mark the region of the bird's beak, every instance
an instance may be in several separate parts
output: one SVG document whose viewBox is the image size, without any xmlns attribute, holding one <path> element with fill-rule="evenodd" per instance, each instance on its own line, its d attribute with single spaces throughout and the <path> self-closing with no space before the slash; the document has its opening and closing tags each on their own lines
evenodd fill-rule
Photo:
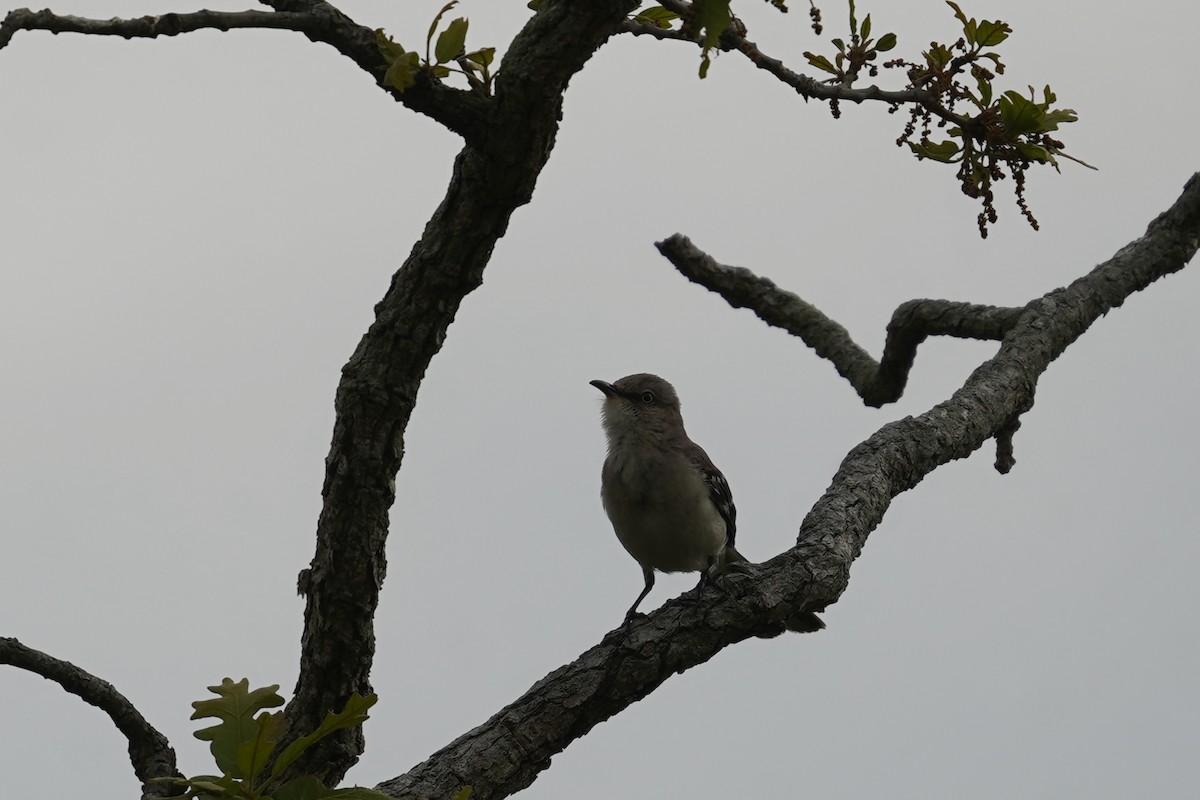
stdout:
<svg viewBox="0 0 1200 800">
<path fill-rule="evenodd" d="M 614 397 L 618 396 L 618 392 L 612 384 L 601 380 L 591 380 L 590 384 L 598 389 L 606 395 L 606 397 Z"/>
</svg>

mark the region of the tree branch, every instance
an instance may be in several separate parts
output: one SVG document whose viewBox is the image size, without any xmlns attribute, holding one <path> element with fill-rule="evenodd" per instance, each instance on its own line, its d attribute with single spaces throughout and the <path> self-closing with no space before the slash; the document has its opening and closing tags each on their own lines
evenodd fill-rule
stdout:
<svg viewBox="0 0 1200 800">
<path fill-rule="evenodd" d="M 416 84 L 403 93 L 382 85 L 387 66 L 376 45 L 374 31 L 357 23 L 333 6 L 320 0 L 292 0 L 272 3 L 279 10 L 226 12 L 204 10 L 125 19 L 117 18 L 103 20 L 56 14 L 48 9 L 35 12 L 24 8 L 10 11 L 0 24 L 0 48 L 5 47 L 18 30 L 46 30 L 56 34 L 65 32 L 127 38 L 153 38 L 178 35 L 204 29 L 227 30 L 246 28 L 291 30 L 305 34 L 312 41 L 328 44 L 353 61 L 372 76 L 378 85 L 410 109 L 429 116 L 469 141 L 483 136 L 486 128 L 487 100 L 469 91 L 452 89 L 422 72 Z"/>
<path fill-rule="evenodd" d="M 165 777 L 180 777 L 176 764 L 175 754 L 167 739 L 148 722 L 125 697 L 109 683 L 68 662 L 53 657 L 24 645 L 14 638 L 0 637 L 0 664 L 7 664 L 32 672 L 58 684 L 64 689 L 105 712 L 129 741 L 128 752 L 136 776 L 143 784 L 143 797 L 166 797 L 176 792 L 175 788 L 167 784 L 150 783 L 151 779 Z"/>
<path fill-rule="evenodd" d="M 496 103 L 487 138 L 469 142 L 456 159 L 448 191 L 376 309 L 376 318 L 344 368 L 335 399 L 336 418 L 328 457 L 315 555 L 306 579 L 300 582 L 307 598 L 299 677 L 287 714 L 289 738 L 314 730 L 328 712 L 341 708 L 350 692 L 369 693 L 374 650 L 373 618 L 386 569 L 385 548 L 395 477 L 403 459 L 405 433 L 427 365 L 439 349 L 464 297 L 480 285 L 495 243 L 505 233 L 512 211 L 529 201 L 538 177 L 554 145 L 563 94 L 569 80 L 616 30 L 636 2 L 629 0 L 548 0 L 512 41 L 496 81 Z M 294 767 L 334 785 L 357 759 L 363 748 L 361 729 L 334 734 L 306 752 Z"/>
<path fill-rule="evenodd" d="M 737 583 L 729 597 L 712 588 L 685 594 L 631 625 L 627 633 L 616 630 L 573 662 L 550 673 L 517 700 L 404 775 L 382 783 L 379 788 L 397 797 L 442 798 L 469 783 L 477 800 L 497 800 L 528 786 L 557 753 L 598 724 L 649 694 L 672 675 L 705 662 L 725 647 L 751 637 L 769 637 L 801 626 L 808 613 L 834 604 L 847 587 L 850 567 L 896 495 L 912 488 L 938 466 L 969 455 L 990 438 L 1011 435 L 1013 420 L 1030 407 L 1037 380 L 1053 360 L 1101 316 L 1155 280 L 1182 268 L 1200 247 L 1200 174 L 1192 177 L 1179 201 L 1150 225 L 1147 234 L 1074 283 L 1031 301 L 1005 335 L 997 355 L 979 367 L 950 399 L 923 414 L 886 425 L 847 455 L 827 491 L 803 520 L 795 547 L 764 564 L 749 566 L 749 579 Z"/>
<path fill-rule="evenodd" d="M 631 19 L 627 19 L 620 25 L 620 32 L 632 34 L 636 36 L 646 35 L 659 40 L 674 40 L 690 42 L 694 44 L 695 40 L 679 29 L 669 28 L 664 28 L 651 24 L 638 23 Z"/>
<path fill-rule="evenodd" d="M 744 26 L 736 22 L 721 35 L 720 44 L 722 51 L 739 51 L 756 66 L 792 88 L 805 99 L 832 100 L 843 100 L 856 103 L 878 101 L 893 105 L 916 103 L 937 117 L 959 126 L 969 125 L 968 119 L 952 112 L 938 102 L 935 94 L 918 89 L 886 90 L 874 85 L 856 89 L 846 83 L 828 83 L 791 70 L 780 60 L 766 54 L 753 42 L 744 37 Z M 693 16 L 693 4 L 684 0 L 659 0 L 659 4 L 686 19 Z M 699 42 L 687 36 L 658 37 L 690 41 L 699 46 Z"/>
<path fill-rule="evenodd" d="M 686 236 L 675 234 L 655 246 L 688 279 L 720 295 L 734 308 L 749 308 L 770 325 L 781 328 L 800 338 L 820 356 L 831 361 L 841 376 L 846 378 L 867 405 L 877 407 L 897 400 L 902 395 L 919 344 L 932 335 L 999 341 L 1016 323 L 1026 309 L 997 307 L 941 300 L 912 300 L 898 307 L 887 327 L 887 337 L 882 358 L 878 362 L 853 341 L 846 329 L 795 294 L 781 289 L 768 279 L 757 276 L 748 269 L 723 265 L 694 245 Z"/>
<path fill-rule="evenodd" d="M 119 36 L 126 39 L 173 36 L 202 29 L 214 29 L 224 31 L 239 28 L 259 28 L 303 31 L 313 20 L 307 13 L 285 13 L 251 10 L 232 12 L 204 10 L 188 13 L 170 13 L 159 16 L 146 16 L 129 19 L 94 19 L 68 15 L 58 15 L 46 8 L 36 12 L 24 8 L 10 11 L 0 25 L 0 49 L 8 44 L 18 30 L 45 30 L 54 34 L 67 33 L 107 36 Z"/>
</svg>

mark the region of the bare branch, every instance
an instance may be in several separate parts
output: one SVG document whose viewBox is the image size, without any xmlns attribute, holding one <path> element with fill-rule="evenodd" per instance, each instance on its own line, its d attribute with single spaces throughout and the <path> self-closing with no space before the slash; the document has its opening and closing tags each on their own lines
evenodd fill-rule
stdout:
<svg viewBox="0 0 1200 800">
<path fill-rule="evenodd" d="M 313 41 L 328 44 L 352 60 L 373 77 L 378 85 L 410 109 L 427 115 L 468 140 L 484 136 L 486 100 L 469 91 L 450 88 L 423 72 L 415 85 L 403 93 L 382 85 L 387 66 L 376 45 L 374 31 L 358 24 L 333 6 L 320 0 L 292 0 L 272 3 L 278 11 L 249 10 L 237 12 L 201 11 L 124 19 L 116 18 L 103 20 L 56 14 L 48 10 L 34 12 L 28 9 L 11 10 L 0 24 L 0 48 L 5 47 L 18 30 L 46 30 L 56 34 L 65 32 L 127 38 L 153 38 L 178 35 L 204 29 L 227 30 L 246 28 L 291 30 L 302 33 Z"/>
<path fill-rule="evenodd" d="M 1192 177 L 1179 201 L 1150 225 L 1147 234 L 1069 286 L 1032 301 L 1006 333 L 997 355 L 977 369 L 950 399 L 921 415 L 889 423 L 848 453 L 828 489 L 802 523 L 795 547 L 761 565 L 755 565 L 729 596 L 714 589 L 687 593 L 633 624 L 627 633 L 614 632 L 574 661 L 550 673 L 514 702 L 404 775 L 379 785 L 392 795 L 439 799 L 470 783 L 478 800 L 498 800 L 528 786 L 553 756 L 601 722 L 649 694 L 672 675 L 707 661 L 726 646 L 753 637 L 769 637 L 796 627 L 808 614 L 836 603 L 848 584 L 849 569 L 895 496 L 913 487 L 940 465 L 969 455 L 991 438 L 1010 435 L 1020 414 L 1029 409 L 1039 375 L 1094 321 L 1155 280 L 1182 268 L 1200 247 L 1200 174 Z"/>
<path fill-rule="evenodd" d="M 53 657 L 24 645 L 14 638 L 0 637 L 0 662 L 32 672 L 58 684 L 64 689 L 105 712 L 129 742 L 128 752 L 135 774 L 143 784 L 144 797 L 165 797 L 175 793 L 176 789 L 170 785 L 150 782 L 153 778 L 180 777 L 176 764 L 175 754 L 167 739 L 148 722 L 125 697 L 109 683 L 68 662 Z"/>
<path fill-rule="evenodd" d="M 202 29 L 213 29 L 226 31 L 237 28 L 263 28 L 302 31 L 312 23 L 312 17 L 305 13 L 286 13 L 251 10 L 236 12 L 225 12 L 204 10 L 188 13 L 170 13 L 159 16 L 146 16 L 129 19 L 93 19 L 68 15 L 59 15 L 47 9 L 35 12 L 28 9 L 17 9 L 9 12 L 0 26 L 0 48 L 4 47 L 18 30 L 45 30 L 55 34 L 67 32 L 90 35 L 119 36 L 127 39 L 173 36 Z"/>
<path fill-rule="evenodd" d="M 720 295 L 734 308 L 749 308 L 770 325 L 781 328 L 800 338 L 822 357 L 831 361 L 840 375 L 847 379 L 867 405 L 877 407 L 897 400 L 902 394 L 919 344 L 932 334 L 975 339 L 1000 340 L 1025 310 L 1020 308 L 1002 308 L 941 300 L 912 300 L 898 307 L 887 327 L 888 333 L 882 358 L 878 362 L 854 342 L 846 329 L 795 294 L 781 289 L 768 279 L 757 276 L 748 269 L 723 265 L 699 249 L 685 236 L 675 234 L 655 246 L 686 277 Z"/>
</svg>

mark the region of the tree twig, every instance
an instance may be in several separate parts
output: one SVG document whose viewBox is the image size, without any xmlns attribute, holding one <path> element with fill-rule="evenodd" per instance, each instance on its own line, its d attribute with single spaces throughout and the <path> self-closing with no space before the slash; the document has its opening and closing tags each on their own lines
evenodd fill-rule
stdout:
<svg viewBox="0 0 1200 800">
<path fill-rule="evenodd" d="M 853 341 L 847 329 L 798 296 L 776 286 L 771 280 L 758 276 L 746 268 L 722 265 L 695 245 L 686 236 L 675 234 L 655 246 L 686 278 L 722 296 L 733 307 L 751 309 L 763 320 L 800 338 L 820 356 L 829 360 L 868 406 L 878 407 L 897 400 L 902 395 L 919 344 L 932 335 L 999 341 L 1016 323 L 1024 310 L 941 300 L 913 300 L 898 306 L 887 327 L 887 340 L 879 362 Z"/>
<path fill-rule="evenodd" d="M 95 19 L 57 14 L 48 10 L 34 11 L 24 8 L 10 11 L 0 23 L 0 48 L 5 47 L 17 31 L 23 30 L 132 38 L 153 38 L 178 35 L 205 29 L 226 30 L 239 29 L 281 29 L 302 33 L 313 41 L 330 45 L 371 75 L 378 85 L 410 109 L 427 115 L 470 141 L 485 136 L 486 99 L 470 91 L 453 89 L 421 71 L 415 85 L 401 93 L 381 83 L 387 66 L 376 44 L 374 30 L 358 24 L 335 7 L 320 0 L 280 0 L 272 4 L 279 10 L 226 12 L 204 10 L 125 19 Z"/>
<path fill-rule="evenodd" d="M 165 797 L 175 793 L 176 789 L 170 785 L 150 782 L 154 778 L 179 777 L 174 752 L 165 736 L 153 727 L 122 694 L 109 683 L 66 661 L 55 658 L 25 645 L 14 638 L 0 637 L 0 662 L 32 672 L 60 685 L 63 689 L 105 712 L 128 741 L 128 752 L 136 776 L 143 784 L 144 797 Z"/>
<path fill-rule="evenodd" d="M 805 99 L 834 100 L 858 103 L 877 101 L 893 105 L 918 104 L 935 116 L 955 125 L 968 125 L 968 120 L 944 107 L 932 92 L 916 89 L 886 90 L 874 85 L 857 89 L 845 83 L 828 83 L 791 70 L 781 60 L 768 55 L 743 35 L 744 27 L 735 24 L 720 37 L 721 50 L 740 52 L 753 64 L 792 88 Z M 693 15 L 692 3 L 681 0 L 659 0 L 659 4 L 684 18 L 689 18 Z M 679 36 L 670 38 L 699 43 L 689 37 Z"/>
</svg>

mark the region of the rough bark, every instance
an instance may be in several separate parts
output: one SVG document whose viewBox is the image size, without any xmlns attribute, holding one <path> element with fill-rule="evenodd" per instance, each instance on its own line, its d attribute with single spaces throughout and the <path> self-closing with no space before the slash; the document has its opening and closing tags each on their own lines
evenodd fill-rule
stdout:
<svg viewBox="0 0 1200 800">
<path fill-rule="evenodd" d="M 601 722 L 651 693 L 668 678 L 707 661 L 723 648 L 751 637 L 769 637 L 800 628 L 806 615 L 835 603 L 847 587 L 850 568 L 895 496 L 913 487 L 938 466 L 969 455 L 994 436 L 1009 443 L 1019 417 L 1032 406 L 1037 381 L 1051 362 L 1100 317 L 1154 281 L 1184 267 L 1200 246 L 1200 175 L 1192 177 L 1179 200 L 1149 226 L 1148 233 L 1069 286 L 1032 300 L 1016 314 L 963 304 L 944 306 L 962 312 L 977 311 L 981 328 L 965 325 L 977 333 L 1002 333 L 998 354 L 980 366 L 951 398 L 923 414 L 887 424 L 847 455 L 826 492 L 804 519 L 795 546 L 763 564 L 751 567 L 730 597 L 710 587 L 703 595 L 695 590 L 669 602 L 627 630 L 613 632 L 574 661 L 550 673 L 509 706 L 402 775 L 379 786 L 396 797 L 439 798 L 469 784 L 478 800 L 504 798 L 529 785 L 552 757 Z M 912 317 L 898 311 L 890 327 L 904 328 Z M 758 312 L 769 311 L 778 295 L 773 287 Z M 731 291 L 733 305 L 743 305 L 752 294 Z M 939 332 L 958 336 L 964 327 L 955 322 Z M 840 327 L 823 317 L 826 332 L 838 337 Z M 926 331 L 930 322 L 917 314 L 916 328 Z M 802 317 L 815 310 L 804 304 Z"/>
<path fill-rule="evenodd" d="M 128 753 L 136 776 L 143 784 L 143 798 L 166 797 L 176 793 L 178 789 L 168 784 L 150 782 L 156 778 L 179 777 L 175 754 L 167 739 L 142 716 L 127 698 L 111 684 L 71 663 L 48 655 L 23 644 L 16 639 L 0 637 L 0 664 L 7 664 L 33 673 L 59 684 L 62 688 L 105 712 L 128 741 Z"/>
<path fill-rule="evenodd" d="M 659 247 L 685 275 L 801 338 L 835 366 L 869 405 L 891 402 L 901 393 L 920 341 L 932 334 L 999 340 L 998 353 L 978 368 L 952 397 L 921 415 L 888 424 L 847 454 L 826 492 L 802 522 L 795 547 L 737 577 L 728 595 L 711 588 L 688 593 L 604 640 L 543 679 L 517 700 L 407 773 L 380 785 L 392 795 L 442 799 L 470 784 L 475 800 L 503 798 L 531 784 L 556 753 L 666 681 L 740 640 L 808 629 L 808 614 L 836 602 L 846 589 L 851 565 L 895 498 L 942 464 L 968 455 L 994 437 L 1002 471 L 1013 464 L 1012 439 L 1043 372 L 1092 322 L 1155 280 L 1185 266 L 1200 242 L 1200 178 L 1192 177 L 1179 201 L 1151 225 L 1144 236 L 1077 281 L 1014 310 L 922 299 L 901 305 L 890 322 L 884 356 L 876 363 L 842 328 L 803 300 L 744 270 L 720 265 L 678 235 Z M 373 618 L 386 569 L 384 547 L 406 430 L 426 368 L 441 346 L 463 298 L 481 284 L 485 267 L 514 210 L 528 201 L 554 143 L 566 83 L 608 37 L 619 31 L 649 33 L 625 21 L 633 0 L 547 0 L 507 49 L 493 96 L 450 88 L 426 76 L 397 99 L 464 137 L 446 195 L 376 309 L 376 318 L 345 367 L 335 398 L 336 419 L 326 470 L 315 557 L 300 581 L 306 604 L 299 679 L 287 715 L 291 735 L 312 730 L 352 692 L 369 692 L 374 650 Z M 371 31 L 322 0 L 272 0 L 273 12 L 212 12 L 123 20 L 90 20 L 19 9 L 0 22 L 0 48 L 20 29 L 130 36 L 168 36 L 202 28 L 271 27 L 290 29 L 332 46 L 380 82 L 385 68 Z M 788 71 L 735 32 L 727 43 L 805 96 L 925 103 L 925 96 L 826 86 Z M 362 753 L 361 730 L 328 738 L 295 766 L 335 784 Z M 141 777 L 175 769 L 169 747 L 129 707 L 113 717 L 149 743 L 132 757 Z M 17 657 L 12 640 L 0 640 L 13 663 L 43 674 L 56 665 Z M 109 697 L 105 692 L 85 687 L 80 696 Z M 57 680 L 65 686 L 75 679 L 68 669 Z"/>
<path fill-rule="evenodd" d="M 404 435 L 426 367 L 439 350 L 463 298 L 481 284 L 485 267 L 514 210 L 529 201 L 539 174 L 553 147 L 562 96 L 570 79 L 617 28 L 634 4 L 627 0 L 547 2 L 509 45 L 486 121 L 488 135 L 466 145 L 456 160 L 448 192 L 376 309 L 376 318 L 345 367 L 335 400 L 336 419 L 326 471 L 315 558 L 303 582 L 307 598 L 299 680 L 287 715 L 292 732 L 312 731 L 328 711 L 339 709 L 351 692 L 367 693 L 375 646 L 373 620 L 386 567 L 384 550 L 396 475 L 404 455 Z M 364 750 L 361 729 L 326 739 L 295 766 L 335 784 Z"/>
</svg>

